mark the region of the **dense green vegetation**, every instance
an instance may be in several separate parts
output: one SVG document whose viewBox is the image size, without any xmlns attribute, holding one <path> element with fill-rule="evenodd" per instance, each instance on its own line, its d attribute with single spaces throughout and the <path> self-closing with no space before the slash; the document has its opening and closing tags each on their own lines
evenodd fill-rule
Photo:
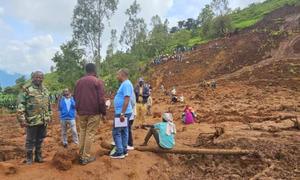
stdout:
<svg viewBox="0 0 300 180">
<path fill-rule="evenodd" d="M 236 28 L 242 29 L 253 25 L 259 21 L 267 14 L 287 4 L 292 5 L 296 4 L 300 2 L 299 0 L 267 0 L 262 3 L 256 4 L 252 4 L 248 7 L 242 10 L 236 9 L 238 10 L 233 11 L 233 12 L 230 16 L 232 19 L 233 27 Z"/>
<path fill-rule="evenodd" d="M 4 90 L 3 91 L 1 87 L 0 96 L 0 109 L 2 108 L 6 108 L 12 111 L 14 111 L 16 107 L 17 100 L 17 96 L 20 91 L 21 87 L 25 85 L 26 81 L 26 80 L 25 76 L 22 76 L 15 81 L 16 85 L 14 86 L 4 88 Z"/>
</svg>

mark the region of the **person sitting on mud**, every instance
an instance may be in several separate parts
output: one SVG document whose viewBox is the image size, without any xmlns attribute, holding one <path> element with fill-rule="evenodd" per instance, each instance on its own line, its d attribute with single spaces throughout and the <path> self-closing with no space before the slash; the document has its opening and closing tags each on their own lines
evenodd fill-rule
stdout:
<svg viewBox="0 0 300 180">
<path fill-rule="evenodd" d="M 171 96 L 171 103 L 177 103 L 178 102 L 178 98 L 175 94 L 175 96 Z"/>
<path fill-rule="evenodd" d="M 175 145 L 175 140 L 174 136 L 176 133 L 176 127 L 174 123 L 173 122 L 173 117 L 171 113 L 163 113 L 162 118 L 162 122 L 154 124 L 155 125 L 142 125 L 142 129 L 143 128 L 149 127 L 150 128 L 144 140 L 144 143 L 140 146 L 147 146 L 148 142 L 152 136 L 153 135 L 158 146 L 163 149 L 172 149 Z"/>
<path fill-rule="evenodd" d="M 174 86 L 173 89 L 171 91 L 171 102 L 174 103 L 178 102 L 178 97 L 176 95 L 176 89 Z"/>
<path fill-rule="evenodd" d="M 187 125 L 189 124 L 193 124 L 195 121 L 196 115 L 192 107 L 188 105 L 187 105 L 184 110 L 183 114 L 182 115 L 182 119 L 183 123 Z"/>
<path fill-rule="evenodd" d="M 215 80 L 214 79 L 210 82 L 210 86 L 212 89 L 216 89 L 217 84 Z"/>
</svg>

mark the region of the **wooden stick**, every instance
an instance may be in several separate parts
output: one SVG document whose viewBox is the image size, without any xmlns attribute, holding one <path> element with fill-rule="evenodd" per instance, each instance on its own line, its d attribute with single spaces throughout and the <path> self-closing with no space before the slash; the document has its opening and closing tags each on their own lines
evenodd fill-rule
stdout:
<svg viewBox="0 0 300 180">
<path fill-rule="evenodd" d="M 275 168 L 275 164 L 273 164 L 269 166 L 261 172 L 257 174 L 249 180 L 257 180 L 262 178 L 260 177 L 262 177 L 268 172 L 274 169 Z"/>
<path fill-rule="evenodd" d="M 162 153 L 181 154 L 201 154 L 220 155 L 244 155 L 253 154 L 257 152 L 253 150 L 249 150 L 231 149 L 205 149 L 187 148 L 175 148 L 168 150 L 157 147 L 150 147 L 139 146 L 135 147 L 135 150 L 142 151 L 157 153 Z M 101 145 L 103 148 L 108 149 L 112 149 L 112 145 L 109 144 L 105 142 L 102 142 Z"/>
</svg>

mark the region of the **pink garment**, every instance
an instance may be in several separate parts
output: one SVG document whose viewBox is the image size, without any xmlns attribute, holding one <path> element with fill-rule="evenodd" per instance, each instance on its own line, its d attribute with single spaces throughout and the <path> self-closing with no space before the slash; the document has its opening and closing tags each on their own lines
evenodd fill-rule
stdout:
<svg viewBox="0 0 300 180">
<path fill-rule="evenodd" d="M 194 122 L 194 118 L 192 112 L 188 110 L 186 110 L 185 113 L 185 119 L 184 123 L 187 124 L 193 124 Z"/>
</svg>

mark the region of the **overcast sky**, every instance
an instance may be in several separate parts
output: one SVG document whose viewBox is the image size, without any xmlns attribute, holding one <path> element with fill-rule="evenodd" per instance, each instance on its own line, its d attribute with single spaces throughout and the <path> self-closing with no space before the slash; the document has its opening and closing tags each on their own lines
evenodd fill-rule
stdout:
<svg viewBox="0 0 300 180">
<path fill-rule="evenodd" d="M 4 71 L 13 74 L 13 73 L 28 74 L 35 70 L 40 70 L 48 72 L 51 65 L 53 65 L 51 59 L 56 51 L 59 50 L 59 46 L 64 42 L 71 39 L 72 31 L 70 26 L 73 9 L 77 0 L 0 0 L 0 71 Z M 148 23 L 153 15 L 157 14 L 163 18 L 168 18 L 171 26 L 176 24 L 178 20 L 186 19 L 190 17 L 196 18 L 204 5 L 209 3 L 211 0 L 137 0 L 141 5 L 142 11 L 139 15 L 145 18 Z M 134 0 L 120 0 L 118 10 L 112 19 L 109 27 L 107 27 L 103 36 L 103 54 L 109 42 L 111 28 L 117 29 L 119 35 L 127 18 L 123 15 L 125 11 Z M 254 2 L 261 2 L 264 0 L 229 0 L 231 9 L 239 7 L 243 8 Z"/>
</svg>

